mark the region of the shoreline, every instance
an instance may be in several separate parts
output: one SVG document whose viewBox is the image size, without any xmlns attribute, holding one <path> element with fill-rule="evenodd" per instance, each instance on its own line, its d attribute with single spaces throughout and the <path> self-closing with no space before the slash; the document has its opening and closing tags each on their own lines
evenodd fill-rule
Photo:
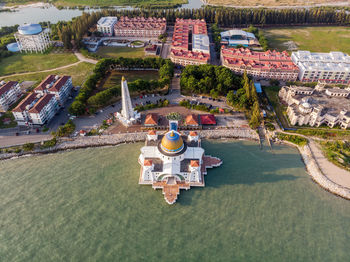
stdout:
<svg viewBox="0 0 350 262">
<path fill-rule="evenodd" d="M 340 185 L 334 182 L 328 178 L 326 174 L 324 174 L 320 167 L 317 163 L 311 149 L 310 148 L 309 144 L 302 147 L 296 145 L 290 142 L 286 141 L 278 141 L 282 144 L 288 145 L 297 148 L 301 156 L 301 158 L 304 164 L 308 174 L 315 183 L 323 189 L 327 191 L 332 194 L 347 200 L 350 200 L 350 189 L 346 187 Z"/>
<path fill-rule="evenodd" d="M 62 142 L 54 147 L 46 149 L 38 150 L 33 152 L 7 153 L 0 154 L 0 161 L 5 160 L 18 159 L 16 158 L 35 156 L 79 149 L 98 147 L 107 147 L 140 142 L 144 142 L 147 136 L 147 132 L 140 132 L 136 133 L 129 133 L 109 135 L 82 137 L 78 137 L 74 139 L 70 139 Z M 308 144 L 302 147 L 296 145 L 287 141 L 279 141 L 278 143 L 290 146 L 297 148 L 308 174 L 315 183 L 328 192 L 350 201 L 350 189 L 336 183 L 329 179 L 322 171 L 320 167 L 317 163 L 313 154 Z M 259 136 L 253 129 L 225 129 L 217 130 L 203 130 L 199 131 L 201 139 L 215 140 L 224 139 L 230 139 L 254 141 L 259 141 Z"/>
<path fill-rule="evenodd" d="M 115 146 L 121 144 L 125 144 L 139 142 L 144 142 L 147 136 L 147 132 L 140 132 L 136 133 L 129 133 L 109 135 L 93 136 L 77 137 L 73 139 L 68 139 L 51 148 L 44 149 L 33 151 L 24 152 L 18 153 L 4 153 L 0 154 L 0 161 L 5 160 L 16 159 L 20 157 L 49 154 L 67 150 L 83 149 L 84 148 L 96 147 Z M 203 130 L 199 131 L 201 139 L 223 139 L 227 138 L 236 139 L 259 141 L 258 134 L 254 130 L 248 129 L 223 129 L 221 130 Z"/>
</svg>

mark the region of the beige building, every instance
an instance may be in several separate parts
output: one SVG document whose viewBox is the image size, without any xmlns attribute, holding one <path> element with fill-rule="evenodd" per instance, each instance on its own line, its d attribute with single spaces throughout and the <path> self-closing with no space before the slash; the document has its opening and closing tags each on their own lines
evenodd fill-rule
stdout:
<svg viewBox="0 0 350 262">
<path fill-rule="evenodd" d="M 292 125 L 307 125 L 319 127 L 320 125 L 324 124 L 332 128 L 337 125 L 344 129 L 349 128 L 350 126 L 350 88 L 345 89 L 335 88 L 326 88 L 324 84 L 319 83 L 315 88 L 300 86 L 283 86 L 279 92 L 279 96 L 282 101 L 288 105 L 287 111 L 288 117 Z"/>
</svg>

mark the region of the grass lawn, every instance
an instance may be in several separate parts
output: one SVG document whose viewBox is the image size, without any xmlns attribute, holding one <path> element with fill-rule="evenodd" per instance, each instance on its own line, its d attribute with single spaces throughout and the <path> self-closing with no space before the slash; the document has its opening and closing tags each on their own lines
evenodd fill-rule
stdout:
<svg viewBox="0 0 350 262">
<path fill-rule="evenodd" d="M 146 70 L 142 71 L 112 71 L 110 75 L 108 77 L 103 86 L 103 89 L 107 89 L 113 87 L 117 86 L 115 85 L 120 85 L 122 76 L 124 76 L 127 81 L 130 82 L 140 79 L 148 81 L 151 80 L 157 80 L 158 78 L 158 71 L 151 71 Z"/>
<path fill-rule="evenodd" d="M 35 81 L 39 82 L 43 80 L 48 74 L 69 75 L 72 76 L 73 84 L 76 85 L 81 85 L 86 78 L 93 69 L 95 65 L 88 63 L 82 62 L 77 65 L 63 69 L 59 70 L 54 70 L 49 72 L 41 73 L 29 74 L 17 76 L 14 76 L 3 79 L 3 80 L 8 81 L 10 80 L 22 82 L 23 81 Z"/>
<path fill-rule="evenodd" d="M 102 56 L 100 57 L 109 58 L 127 57 L 130 58 L 141 58 L 145 57 L 144 48 L 139 48 L 119 47 L 100 47 L 96 54 Z"/>
<path fill-rule="evenodd" d="M 2 59 L 0 65 L 0 76 L 8 75 L 17 73 L 30 72 L 40 71 L 42 70 L 51 69 L 62 66 L 74 63 L 78 61 L 74 54 L 70 53 L 56 54 L 51 53 L 49 54 L 21 54 L 19 53 L 12 56 Z"/>
<path fill-rule="evenodd" d="M 291 41 L 295 42 L 299 50 L 308 50 L 314 52 L 318 52 L 341 51 L 346 53 L 350 53 L 350 27 L 289 27 L 287 28 L 269 29 L 263 30 L 264 34 L 268 40 L 270 49 L 276 49 L 281 51 L 287 49 L 287 47 L 284 43 Z"/>
<path fill-rule="evenodd" d="M 324 153 L 328 159 L 330 161 L 337 165 L 350 171 L 350 146 L 349 142 L 337 141 L 322 141 L 324 142 L 320 142 L 321 147 Z"/>
</svg>

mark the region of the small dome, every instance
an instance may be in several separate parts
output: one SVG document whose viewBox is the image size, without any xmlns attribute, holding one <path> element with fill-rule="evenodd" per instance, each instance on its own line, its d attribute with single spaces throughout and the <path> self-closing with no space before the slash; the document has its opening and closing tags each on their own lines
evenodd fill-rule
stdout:
<svg viewBox="0 0 350 262">
<path fill-rule="evenodd" d="M 167 133 L 166 134 L 162 139 L 161 143 L 161 147 L 165 152 L 170 153 L 176 153 L 180 151 L 184 148 L 184 143 L 179 133 L 172 130 Z"/>
</svg>

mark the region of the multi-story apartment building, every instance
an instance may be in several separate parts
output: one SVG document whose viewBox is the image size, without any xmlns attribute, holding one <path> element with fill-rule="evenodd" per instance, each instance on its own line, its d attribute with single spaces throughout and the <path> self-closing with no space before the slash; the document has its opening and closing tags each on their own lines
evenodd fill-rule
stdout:
<svg viewBox="0 0 350 262">
<path fill-rule="evenodd" d="M 55 95 L 51 94 L 40 94 L 32 92 L 25 99 L 21 101 L 17 107 L 12 110 L 12 112 L 18 125 L 22 126 L 43 125 L 49 123 L 59 109 L 59 106 Z"/>
<path fill-rule="evenodd" d="M 118 18 L 116 17 L 101 17 L 97 23 L 97 31 L 101 33 L 105 36 L 113 36 L 114 32 L 114 27 L 118 20 Z"/>
<path fill-rule="evenodd" d="M 350 84 L 350 56 L 346 54 L 341 52 L 319 53 L 312 53 L 308 51 L 296 51 L 298 52 L 293 52 L 291 57 L 293 61 L 299 68 L 299 73 L 298 77 L 300 81 L 307 82 L 312 82 L 323 81 L 327 83 L 337 83 Z"/>
<path fill-rule="evenodd" d="M 116 37 L 130 37 L 153 38 L 158 38 L 158 36 L 166 32 L 166 18 L 162 18 L 148 17 L 150 18 L 138 17 L 131 18 L 125 17 L 121 17 L 118 21 L 114 26 L 114 33 Z"/>
<path fill-rule="evenodd" d="M 29 118 L 31 119 L 31 123 L 34 125 L 43 125 L 49 122 L 54 116 L 58 110 L 59 106 L 56 98 L 55 95 L 51 94 L 44 94 L 44 95 L 40 97 L 38 101 L 35 103 L 33 107 L 28 110 Z"/>
<path fill-rule="evenodd" d="M 73 86 L 72 84 L 72 80 L 70 76 L 65 76 L 49 75 L 35 88 L 33 92 L 28 95 L 16 108 L 12 110 L 12 112 L 19 126 L 20 125 L 43 125 L 49 122 L 53 118 L 55 114 L 59 109 L 60 106 L 63 106 L 70 94 Z"/>
<path fill-rule="evenodd" d="M 210 59 L 210 47 L 209 39 L 207 33 L 207 28 L 205 20 L 180 19 L 176 19 L 176 20 L 172 42 L 170 57 L 173 62 L 184 66 L 189 65 L 194 65 L 205 64 L 209 63 Z"/>
<path fill-rule="evenodd" d="M 292 125 L 307 125 L 319 127 L 320 125 L 325 124 L 332 128 L 337 125 L 344 129 L 350 128 L 350 89 L 329 88 L 325 88 L 325 85 L 319 83 L 315 88 L 299 86 L 283 86 L 279 92 L 279 96 L 282 101 L 288 105 L 287 112 L 290 121 Z"/>
<path fill-rule="evenodd" d="M 55 95 L 56 99 L 57 99 L 60 106 L 64 106 L 63 105 L 69 96 L 73 87 L 72 80 L 73 79 L 69 76 L 63 76 L 61 77 L 57 75 L 48 75 L 34 90 L 35 93 L 42 94 L 49 93 Z"/>
<path fill-rule="evenodd" d="M 28 111 L 37 101 L 40 94 L 38 94 L 31 92 L 33 93 L 28 94 L 12 111 L 13 116 L 14 115 L 16 121 L 19 126 L 26 126 L 30 125 L 30 120 Z"/>
<path fill-rule="evenodd" d="M 292 62 L 291 58 L 286 51 L 280 52 L 275 51 L 270 51 L 262 52 L 252 51 L 246 48 L 234 48 L 222 47 L 221 52 L 221 61 L 223 66 L 227 67 L 236 73 L 242 74 L 246 71 L 248 75 L 258 78 L 276 79 L 280 80 L 289 81 L 294 81 L 298 78 L 299 68 Z"/>
<path fill-rule="evenodd" d="M 35 53 L 41 52 L 41 53 L 45 51 L 51 44 L 50 35 L 49 37 L 50 31 L 49 29 L 45 29 L 43 30 L 40 24 L 25 24 L 23 25 L 18 27 L 18 32 L 14 34 L 20 52 L 37 52 Z"/>
<path fill-rule="evenodd" d="M 7 111 L 10 106 L 19 99 L 22 93 L 20 87 L 19 83 L 14 81 L 10 81 L 6 83 L 3 81 L 1 82 L 0 83 L 0 112 L 3 111 Z"/>
</svg>

